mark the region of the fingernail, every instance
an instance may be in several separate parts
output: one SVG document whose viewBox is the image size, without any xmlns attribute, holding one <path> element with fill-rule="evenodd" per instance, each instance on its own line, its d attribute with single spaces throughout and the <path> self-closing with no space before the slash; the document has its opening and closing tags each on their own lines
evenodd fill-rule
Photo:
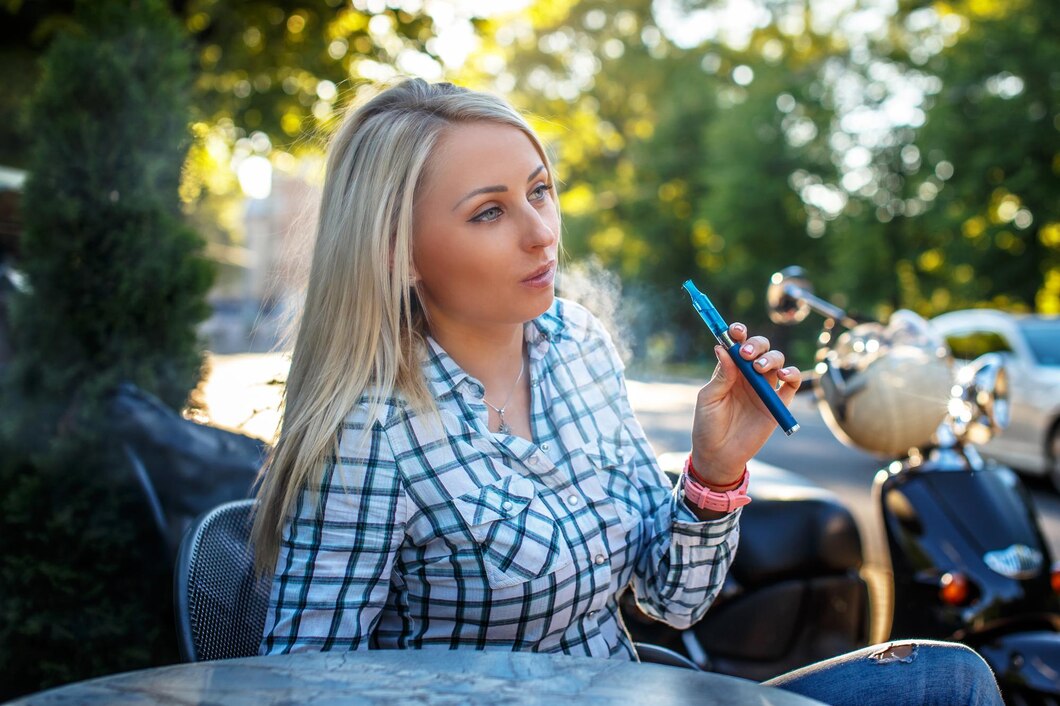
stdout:
<svg viewBox="0 0 1060 706">
<path fill-rule="evenodd" d="M 754 350 L 753 346 L 749 344 L 742 346 L 742 352 L 746 354 L 753 354 Z"/>
<path fill-rule="evenodd" d="M 759 359 L 755 361 L 755 365 L 759 367 L 765 367 L 768 361 L 764 358 L 759 358 Z"/>
<path fill-rule="evenodd" d="M 724 348 L 719 345 L 714 346 L 714 351 L 719 361 L 720 361 L 724 352 Z"/>
<path fill-rule="evenodd" d="M 733 329 L 737 331 L 741 331 L 741 332 L 745 330 L 745 326 L 744 325 L 739 323 L 735 323 L 734 325 L 733 323 Z"/>
<path fill-rule="evenodd" d="M 785 367 L 780 371 L 781 373 L 782 374 L 786 376 L 794 374 L 795 370 L 795 368 L 789 367 Z"/>
</svg>

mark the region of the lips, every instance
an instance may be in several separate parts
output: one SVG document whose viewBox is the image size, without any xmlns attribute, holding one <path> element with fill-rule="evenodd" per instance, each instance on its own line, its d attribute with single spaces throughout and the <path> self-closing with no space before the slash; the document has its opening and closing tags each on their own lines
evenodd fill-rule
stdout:
<svg viewBox="0 0 1060 706">
<path fill-rule="evenodd" d="M 551 285 L 554 278 L 556 261 L 552 260 L 543 266 L 534 271 L 520 282 L 524 285 L 535 288 L 541 288 Z"/>
</svg>

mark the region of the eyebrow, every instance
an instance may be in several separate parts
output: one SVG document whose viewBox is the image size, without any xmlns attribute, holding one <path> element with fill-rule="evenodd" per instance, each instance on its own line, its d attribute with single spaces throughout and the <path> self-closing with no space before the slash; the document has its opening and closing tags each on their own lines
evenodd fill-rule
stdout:
<svg viewBox="0 0 1060 706">
<path fill-rule="evenodd" d="M 500 193 L 509 191 L 505 185 L 492 185 L 478 188 L 468 193 L 455 204 L 452 210 L 454 211 L 465 201 L 475 196 L 485 193 Z M 546 168 L 541 164 L 531 173 L 527 179 L 528 182 L 532 180 L 541 172 Z"/>
</svg>

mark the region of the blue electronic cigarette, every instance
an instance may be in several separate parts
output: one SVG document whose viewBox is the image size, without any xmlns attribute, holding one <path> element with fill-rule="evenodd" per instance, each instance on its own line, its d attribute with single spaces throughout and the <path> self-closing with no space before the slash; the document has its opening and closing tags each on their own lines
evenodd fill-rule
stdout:
<svg viewBox="0 0 1060 706">
<path fill-rule="evenodd" d="M 690 279 L 682 285 L 691 297 L 693 305 L 720 344 L 727 349 L 730 356 L 785 433 L 790 436 L 799 430 L 800 426 L 783 403 L 767 379 L 753 368 L 753 362 L 745 359 L 739 353 L 740 344 L 734 342 L 729 335 L 728 326 L 707 296 L 698 290 Z"/>
</svg>

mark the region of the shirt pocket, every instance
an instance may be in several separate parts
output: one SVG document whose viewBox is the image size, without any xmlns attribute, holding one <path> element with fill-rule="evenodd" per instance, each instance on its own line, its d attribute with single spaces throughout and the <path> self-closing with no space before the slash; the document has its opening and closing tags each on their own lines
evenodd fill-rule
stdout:
<svg viewBox="0 0 1060 706">
<path fill-rule="evenodd" d="M 494 483 L 482 486 L 454 499 L 454 505 L 481 550 L 490 587 L 495 589 L 511 587 L 555 572 L 572 562 L 570 550 L 556 521 L 549 513 L 530 480 L 520 476 L 508 476 Z"/>
<path fill-rule="evenodd" d="M 632 447 L 601 439 L 597 444 L 586 447 L 585 454 L 593 471 L 594 481 L 598 483 L 602 497 L 613 506 L 621 524 L 627 530 L 632 530 L 638 526 L 642 519 L 641 500 L 633 470 L 634 452 Z M 593 486 L 593 482 L 582 482 L 582 487 Z"/>
</svg>

